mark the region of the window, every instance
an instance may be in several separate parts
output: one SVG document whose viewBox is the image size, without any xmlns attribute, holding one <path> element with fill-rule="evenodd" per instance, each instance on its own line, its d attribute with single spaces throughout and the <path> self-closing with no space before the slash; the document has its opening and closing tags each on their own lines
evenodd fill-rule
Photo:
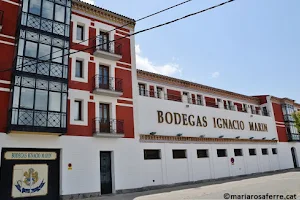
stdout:
<svg viewBox="0 0 300 200">
<path fill-rule="evenodd" d="M 217 149 L 217 156 L 220 157 L 227 157 L 227 150 L 225 149 Z"/>
<path fill-rule="evenodd" d="M 47 1 L 44 0 L 43 2 L 42 13 L 42 17 L 49 19 L 53 19 L 53 9 L 54 5 L 53 7 L 53 2 Z"/>
<path fill-rule="evenodd" d="M 182 159 L 187 158 L 186 154 L 186 150 L 172 150 L 173 154 L 173 159 Z"/>
<path fill-rule="evenodd" d="M 234 149 L 234 155 L 237 156 L 243 156 L 243 154 L 242 149 Z"/>
<path fill-rule="evenodd" d="M 262 110 L 263 117 L 264 116 L 268 116 L 268 112 L 267 107 L 263 107 Z"/>
<path fill-rule="evenodd" d="M 277 148 L 272 148 L 272 154 L 275 154 L 273 155 L 277 154 Z"/>
<path fill-rule="evenodd" d="M 60 111 L 61 101 L 61 93 L 55 92 L 49 92 L 49 110 L 51 111 L 55 111 L 59 112 Z"/>
<path fill-rule="evenodd" d="M 42 60 L 46 60 L 50 59 L 50 54 L 51 46 L 43 44 L 39 44 L 39 51 L 38 58 Z"/>
<path fill-rule="evenodd" d="M 161 159 L 160 150 L 144 150 L 144 160 L 148 160 Z"/>
<path fill-rule="evenodd" d="M 109 51 L 109 34 L 105 32 L 100 32 L 99 39 L 99 48 L 102 50 Z"/>
<path fill-rule="evenodd" d="M 197 151 L 197 158 L 205 158 L 209 157 L 208 154 L 208 149 L 200 149 L 198 150 Z"/>
<path fill-rule="evenodd" d="M 157 98 L 162 98 L 161 93 L 163 90 L 163 88 L 159 87 L 157 87 Z"/>
<path fill-rule="evenodd" d="M 39 0 L 31 0 L 30 3 L 29 8 L 29 12 L 36 15 L 40 15 L 41 7 L 41 1 Z"/>
<path fill-rule="evenodd" d="M 82 101 L 76 100 L 75 99 L 74 110 L 74 120 L 81 121 L 82 119 Z"/>
<path fill-rule="evenodd" d="M 256 149 L 249 149 L 249 155 L 252 156 L 256 155 Z"/>
<path fill-rule="evenodd" d="M 25 56 L 36 58 L 37 54 L 37 43 L 32 42 L 28 41 L 26 41 Z"/>
<path fill-rule="evenodd" d="M 139 95 L 144 96 L 146 96 L 146 88 L 145 84 L 139 84 Z"/>
<path fill-rule="evenodd" d="M 53 47 L 52 50 L 52 61 L 55 62 L 62 63 L 63 57 L 63 50 L 59 48 Z"/>
<path fill-rule="evenodd" d="M 268 149 L 264 148 L 260 150 L 262 150 L 262 155 L 268 155 Z"/>
<path fill-rule="evenodd" d="M 21 97 L 20 104 L 20 108 L 25 108 L 32 109 L 33 107 L 34 90 L 35 89 L 22 88 L 21 91 Z"/>
<path fill-rule="evenodd" d="M 183 92 L 184 97 L 185 96 L 188 96 L 188 92 Z"/>
<path fill-rule="evenodd" d="M 76 66 L 75 73 L 75 77 L 82 78 L 83 78 L 83 61 L 76 60 Z"/>
<path fill-rule="evenodd" d="M 196 105 L 197 104 L 198 105 L 202 105 L 202 96 L 201 95 L 197 95 Z"/>
<path fill-rule="evenodd" d="M 35 101 L 35 105 L 34 105 L 36 110 L 47 110 L 48 94 L 48 92 L 44 90 L 36 90 Z"/>
<path fill-rule="evenodd" d="M 55 20 L 60 22 L 64 22 L 65 16 L 65 7 L 57 4 L 55 6 Z"/>
<path fill-rule="evenodd" d="M 246 112 L 247 110 L 247 104 L 243 104 L 243 111 Z"/>
<path fill-rule="evenodd" d="M 77 25 L 76 39 L 79 40 L 84 40 L 84 27 L 83 26 Z"/>
</svg>

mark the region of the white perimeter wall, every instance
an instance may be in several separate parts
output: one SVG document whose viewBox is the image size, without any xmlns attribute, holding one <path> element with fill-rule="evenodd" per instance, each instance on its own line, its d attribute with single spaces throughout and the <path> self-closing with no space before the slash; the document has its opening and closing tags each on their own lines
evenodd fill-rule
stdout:
<svg viewBox="0 0 300 200">
<path fill-rule="evenodd" d="M 61 149 L 61 182 L 60 186 L 62 195 L 85 193 L 100 192 L 100 151 L 113 151 L 112 163 L 113 189 L 116 190 L 137 188 L 149 186 L 194 181 L 246 174 L 290 168 L 293 168 L 293 164 L 290 149 L 294 145 L 296 148 L 299 161 L 300 159 L 300 144 L 281 143 L 275 144 L 189 144 L 167 143 L 141 143 L 136 139 L 116 139 L 66 136 L 57 137 L 55 136 L 42 136 L 10 134 L 11 135 L 0 134 L 0 149 L 7 147 L 22 148 L 50 148 Z M 143 149 L 157 149 L 161 150 L 161 159 L 157 160 L 144 160 Z M 187 159 L 173 159 L 172 152 L 173 149 L 186 149 L 187 153 Z M 197 158 L 197 149 L 209 149 L 209 158 Z M 227 149 L 228 156 L 224 158 L 217 157 L 216 149 Z M 234 156 L 234 148 L 239 148 L 243 149 L 243 157 L 237 157 Z M 257 156 L 249 156 L 248 148 L 256 148 Z M 268 148 L 269 155 L 262 155 L 261 148 Z M 273 156 L 271 148 L 277 148 L 278 154 Z M 236 160 L 233 166 L 230 162 L 231 156 Z M 73 169 L 68 171 L 68 163 L 72 163 Z"/>
</svg>

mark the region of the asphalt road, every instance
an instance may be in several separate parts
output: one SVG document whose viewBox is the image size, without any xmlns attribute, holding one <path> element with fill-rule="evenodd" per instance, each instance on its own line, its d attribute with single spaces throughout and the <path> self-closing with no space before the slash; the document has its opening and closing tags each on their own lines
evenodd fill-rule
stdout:
<svg viewBox="0 0 300 200">
<path fill-rule="evenodd" d="M 288 195 L 291 195 L 286 198 L 300 200 L 300 171 L 288 171 L 288 172 L 264 175 L 255 175 L 250 177 L 238 178 L 228 180 L 216 181 L 191 185 L 181 186 L 156 190 L 110 196 L 103 196 L 99 198 L 92 198 L 88 200 L 160 200 L 186 200 L 209 199 L 269 199 L 270 195 L 284 195 L 278 198 L 275 196 L 271 199 L 279 199 L 284 198 Z M 255 196 L 236 196 L 234 195 L 257 195 Z M 265 196 L 258 196 L 263 195 Z"/>
</svg>

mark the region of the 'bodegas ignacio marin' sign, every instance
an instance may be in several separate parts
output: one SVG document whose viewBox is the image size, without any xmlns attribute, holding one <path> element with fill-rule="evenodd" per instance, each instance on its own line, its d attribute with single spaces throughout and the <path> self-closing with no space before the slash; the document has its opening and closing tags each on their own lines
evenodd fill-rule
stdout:
<svg viewBox="0 0 300 200">
<path fill-rule="evenodd" d="M 192 126 L 202 127 L 206 127 L 208 126 L 207 117 L 205 116 L 199 116 L 183 114 L 178 113 L 174 112 L 173 113 L 169 112 L 164 113 L 163 111 L 157 111 L 158 121 L 158 123 L 163 123 L 179 125 Z M 243 130 L 245 129 L 245 124 L 243 121 L 239 120 L 233 120 L 213 117 L 213 122 L 214 128 L 224 129 Z M 267 124 L 264 123 L 248 122 L 249 127 L 250 131 L 253 131 L 268 132 L 268 129 Z"/>
</svg>

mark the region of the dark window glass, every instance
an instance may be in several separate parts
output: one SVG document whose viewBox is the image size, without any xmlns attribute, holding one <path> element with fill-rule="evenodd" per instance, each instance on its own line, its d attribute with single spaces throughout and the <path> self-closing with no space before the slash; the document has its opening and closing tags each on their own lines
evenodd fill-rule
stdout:
<svg viewBox="0 0 300 200">
<path fill-rule="evenodd" d="M 158 98 L 162 98 L 161 95 L 162 90 L 163 92 L 163 88 L 159 87 L 157 87 L 157 96 Z"/>
<path fill-rule="evenodd" d="M 268 155 L 268 149 L 264 148 L 260 150 L 262 150 L 262 155 Z"/>
<path fill-rule="evenodd" d="M 146 96 L 145 85 L 143 84 L 139 84 L 139 95 L 144 96 Z"/>
<path fill-rule="evenodd" d="M 220 157 L 227 157 L 227 150 L 225 149 L 217 149 L 217 156 Z"/>
<path fill-rule="evenodd" d="M 249 149 L 249 155 L 251 156 L 256 155 L 256 149 Z"/>
<path fill-rule="evenodd" d="M 32 42 L 28 41 L 26 41 L 25 56 L 36 58 L 37 54 L 37 43 Z"/>
<path fill-rule="evenodd" d="M 186 150 L 173 150 L 173 159 L 180 159 L 187 158 L 186 154 Z"/>
<path fill-rule="evenodd" d="M 53 19 L 53 3 L 48 1 L 46 1 L 44 0 L 43 3 L 42 13 L 42 17 L 50 19 Z"/>
<path fill-rule="evenodd" d="M 197 105 L 202 105 L 202 96 L 201 95 L 197 95 L 197 102 L 196 100 Z"/>
<path fill-rule="evenodd" d="M 39 47 L 39 51 L 38 58 L 41 60 L 49 60 L 50 58 L 50 54 L 51 46 L 43 44 L 40 44 Z"/>
<path fill-rule="evenodd" d="M 146 160 L 157 159 L 161 159 L 160 154 L 160 150 L 144 150 L 144 159 Z"/>
<path fill-rule="evenodd" d="M 60 5 L 56 4 L 55 7 L 55 20 L 60 22 L 64 22 L 65 16 L 65 7 L 64 7 Z"/>
<path fill-rule="evenodd" d="M 234 149 L 234 152 L 235 156 L 243 156 L 242 149 Z"/>
<path fill-rule="evenodd" d="M 109 49 L 109 37 L 108 33 L 102 32 L 100 32 L 99 39 L 99 48 L 102 50 L 108 51 Z"/>
<path fill-rule="evenodd" d="M 30 0 L 29 12 L 33 14 L 40 15 L 41 9 L 41 0 Z"/>
<path fill-rule="evenodd" d="M 272 148 L 272 154 L 277 154 L 277 148 Z"/>
<path fill-rule="evenodd" d="M 197 150 L 197 157 L 200 158 L 205 158 L 209 157 L 208 154 L 208 149 L 199 149 L 201 150 Z"/>
<path fill-rule="evenodd" d="M 44 90 L 36 90 L 35 103 L 35 109 L 40 110 L 47 110 L 48 94 L 48 92 Z"/>
<path fill-rule="evenodd" d="M 74 110 L 74 120 L 78 120 L 78 121 L 82 120 L 82 101 L 77 100 L 75 101 Z"/>
<path fill-rule="evenodd" d="M 25 108 L 32 109 L 33 107 L 34 90 L 33 89 L 23 88 L 21 90 L 21 95 L 20 108 Z"/>
<path fill-rule="evenodd" d="M 262 113 L 264 116 L 268 116 L 268 114 L 267 107 L 263 107 L 262 109 Z"/>
<path fill-rule="evenodd" d="M 75 77 L 83 78 L 83 62 L 81 61 L 76 60 L 76 64 Z"/>
<path fill-rule="evenodd" d="M 77 25 L 76 39 L 79 40 L 84 40 L 84 27 L 83 26 Z"/>
</svg>

